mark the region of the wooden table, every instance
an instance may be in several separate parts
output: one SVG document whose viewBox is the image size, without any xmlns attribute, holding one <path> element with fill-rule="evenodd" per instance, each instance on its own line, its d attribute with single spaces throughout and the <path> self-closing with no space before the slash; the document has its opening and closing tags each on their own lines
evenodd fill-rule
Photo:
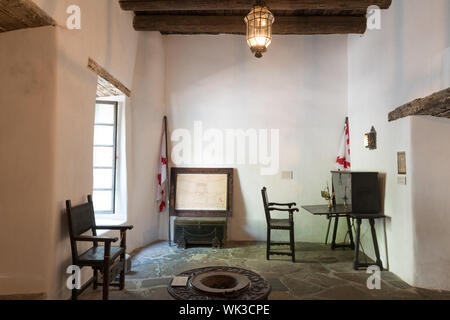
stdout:
<svg viewBox="0 0 450 320">
<path fill-rule="evenodd" d="M 387 216 L 380 214 L 359 214 L 353 213 L 349 215 L 351 218 L 356 219 L 357 224 L 356 227 L 356 243 L 354 263 L 354 269 L 357 270 L 362 267 L 366 268 L 374 264 L 360 263 L 359 260 L 360 232 L 362 220 L 368 220 L 370 224 L 373 243 L 374 248 L 376 256 L 376 260 L 375 265 L 379 266 L 380 270 L 383 270 L 383 265 L 380 256 L 375 227 L 375 219 L 383 219 Z"/>
<path fill-rule="evenodd" d="M 314 205 L 312 206 L 302 206 L 303 209 L 314 215 L 318 215 L 325 216 L 329 219 L 335 218 L 335 223 L 333 233 L 333 239 L 331 245 L 332 250 L 339 247 L 349 247 L 355 250 L 354 269 L 357 270 L 362 267 L 366 268 L 374 264 L 360 263 L 359 260 L 360 238 L 362 220 L 368 220 L 370 224 L 373 244 L 376 256 L 376 260 L 375 264 L 383 271 L 383 266 L 381 261 L 375 228 L 375 219 L 383 219 L 387 217 L 382 214 L 363 214 L 353 213 L 350 205 L 347 209 L 342 205 L 337 205 L 331 208 L 326 205 Z M 345 217 L 347 221 L 348 230 L 350 238 L 350 245 L 342 244 L 336 244 L 336 237 L 339 217 Z M 350 219 L 356 219 L 356 246 L 353 240 L 353 232 L 352 232 Z"/>
<path fill-rule="evenodd" d="M 335 218 L 332 240 L 331 245 L 331 249 L 334 250 L 337 248 L 348 248 L 355 249 L 355 244 L 354 242 L 350 219 L 351 207 L 346 208 L 342 205 L 337 205 L 331 208 L 326 205 L 313 205 L 309 206 L 302 206 L 303 209 L 314 215 L 321 216 L 325 216 L 329 219 Z M 350 244 L 337 244 L 336 241 L 339 218 L 345 218 L 346 218 L 349 236 L 350 240 Z M 327 240 L 328 236 L 330 224 L 327 231 Z"/>
</svg>

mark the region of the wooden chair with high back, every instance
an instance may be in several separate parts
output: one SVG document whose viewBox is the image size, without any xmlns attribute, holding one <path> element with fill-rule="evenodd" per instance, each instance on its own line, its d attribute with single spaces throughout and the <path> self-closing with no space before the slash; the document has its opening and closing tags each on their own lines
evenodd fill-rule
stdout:
<svg viewBox="0 0 450 320">
<path fill-rule="evenodd" d="M 270 203 L 268 199 L 266 186 L 261 190 L 263 201 L 267 224 L 267 247 L 266 256 L 267 260 L 270 260 L 270 255 L 287 255 L 292 257 L 292 261 L 295 262 L 295 248 L 294 229 L 294 225 L 293 216 L 294 212 L 299 212 L 299 209 L 295 208 L 296 203 Z M 290 242 L 271 242 L 271 230 L 288 230 L 290 234 Z M 272 211 L 282 212 L 286 212 L 290 215 L 288 219 L 274 219 L 270 216 Z M 290 252 L 271 251 L 271 246 L 279 246 L 282 245 L 290 245 Z M 286 208 L 276 208 L 279 207 L 288 207 Z"/>
<path fill-rule="evenodd" d="M 95 222 L 94 208 L 91 195 L 88 195 L 88 203 L 72 207 L 70 199 L 66 201 L 66 210 L 68 215 L 69 231 L 72 254 L 72 264 L 81 268 L 90 266 L 93 270 L 93 277 L 88 281 L 79 289 L 72 289 L 72 299 L 76 300 L 79 295 L 92 284 L 95 290 L 99 285 L 103 286 L 103 299 L 107 301 L 109 294 L 109 286 L 118 286 L 120 290 L 124 290 L 125 282 L 126 258 L 125 254 L 126 250 L 126 231 L 133 229 L 133 226 L 97 226 Z M 111 245 L 119 240 L 117 237 L 101 237 L 97 236 L 97 230 L 115 230 L 120 231 L 120 247 Z M 91 242 L 93 246 L 79 256 L 77 245 L 78 242 Z M 102 284 L 98 282 L 98 274 L 100 271 L 103 276 Z M 119 283 L 112 283 L 120 271 Z M 92 236 L 82 235 L 89 231 L 92 231 Z"/>
</svg>

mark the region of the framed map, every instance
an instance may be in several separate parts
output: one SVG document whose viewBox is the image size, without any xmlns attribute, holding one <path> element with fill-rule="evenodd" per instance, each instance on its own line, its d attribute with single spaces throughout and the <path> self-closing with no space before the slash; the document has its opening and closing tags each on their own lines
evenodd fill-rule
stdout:
<svg viewBox="0 0 450 320">
<path fill-rule="evenodd" d="M 170 200 L 170 211 L 172 216 L 191 217 L 226 217 L 231 215 L 232 211 L 232 197 L 233 175 L 233 169 L 211 168 L 172 168 L 171 173 Z"/>
</svg>

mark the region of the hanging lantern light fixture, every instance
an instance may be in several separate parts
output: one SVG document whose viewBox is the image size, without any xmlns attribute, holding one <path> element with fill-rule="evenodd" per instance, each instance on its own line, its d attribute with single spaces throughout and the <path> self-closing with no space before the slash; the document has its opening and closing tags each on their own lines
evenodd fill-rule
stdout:
<svg viewBox="0 0 450 320">
<path fill-rule="evenodd" d="M 253 8 L 245 18 L 245 22 L 247 27 L 246 34 L 247 42 L 251 50 L 255 55 L 255 57 L 260 58 L 262 57 L 262 53 L 266 52 L 272 40 L 272 26 L 275 20 L 274 16 L 263 1 L 259 1 L 257 0 Z"/>
</svg>

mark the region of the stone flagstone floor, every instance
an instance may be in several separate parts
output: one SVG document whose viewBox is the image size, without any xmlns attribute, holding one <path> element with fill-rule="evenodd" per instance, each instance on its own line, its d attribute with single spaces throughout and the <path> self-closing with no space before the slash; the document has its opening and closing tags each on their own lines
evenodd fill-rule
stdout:
<svg viewBox="0 0 450 320">
<path fill-rule="evenodd" d="M 354 252 L 348 249 L 331 251 L 330 247 L 322 244 L 296 243 L 296 263 L 292 263 L 289 257 L 275 256 L 268 262 L 265 258 L 265 243 L 230 242 L 224 249 L 213 249 L 205 247 L 199 247 L 189 248 L 185 250 L 169 246 L 167 242 L 160 242 L 133 252 L 132 270 L 126 277 L 126 288 L 123 292 L 111 287 L 110 299 L 139 300 L 168 300 L 173 298 L 167 293 L 167 287 L 172 277 L 186 270 L 208 266 L 231 266 L 244 268 L 257 272 L 271 283 L 272 291 L 269 300 L 326 299 L 360 300 L 427 299 L 450 299 L 450 292 L 430 290 L 411 287 L 391 272 L 383 271 L 381 275 L 381 290 L 369 290 L 366 285 L 369 275 L 365 270 L 355 271 L 352 267 Z M 101 289 L 95 290 L 89 289 L 79 298 L 91 300 L 101 299 Z"/>
</svg>

